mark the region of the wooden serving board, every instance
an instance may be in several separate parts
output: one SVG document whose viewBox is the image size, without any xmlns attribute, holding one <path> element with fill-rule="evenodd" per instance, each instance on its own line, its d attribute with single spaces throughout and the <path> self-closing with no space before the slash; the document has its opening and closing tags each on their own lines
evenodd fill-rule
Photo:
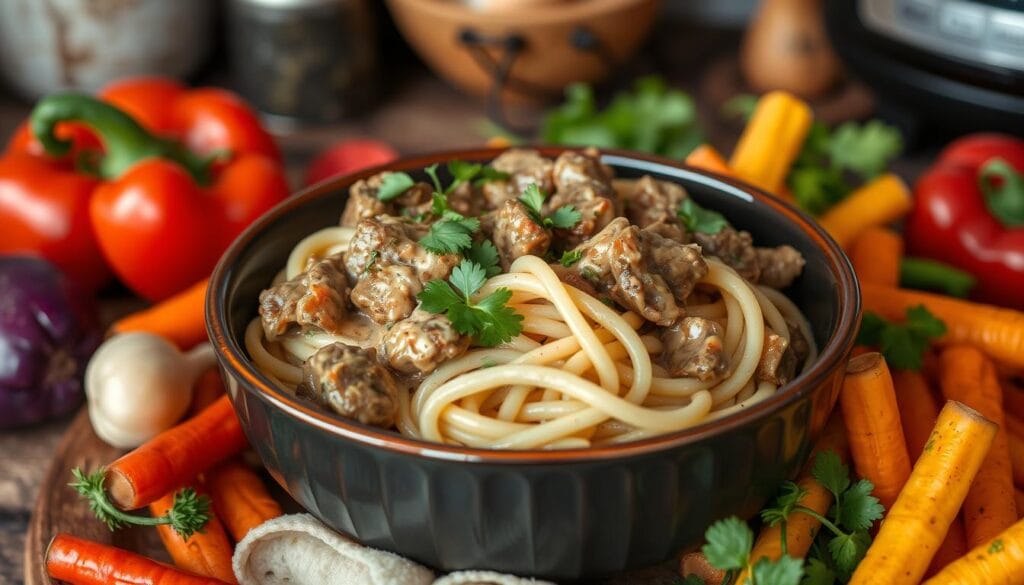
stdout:
<svg viewBox="0 0 1024 585">
<path fill-rule="evenodd" d="M 137 552 L 154 559 L 170 562 L 155 530 L 148 528 L 128 528 L 112 532 L 93 516 L 86 501 L 67 485 L 72 480 L 71 469 L 79 467 L 89 472 L 115 460 L 124 452 L 108 445 L 96 436 L 89 421 L 87 411 L 83 408 L 72 421 L 60 442 L 40 487 L 27 532 L 25 550 L 25 585 L 50 585 L 56 583 L 47 576 L 43 560 L 48 543 L 55 534 L 62 532 Z M 598 581 L 594 585 L 669 585 L 676 582 L 677 562 L 671 561 L 659 566 Z M 278 498 L 286 511 L 299 511 L 297 504 L 268 480 L 268 486 Z"/>
</svg>

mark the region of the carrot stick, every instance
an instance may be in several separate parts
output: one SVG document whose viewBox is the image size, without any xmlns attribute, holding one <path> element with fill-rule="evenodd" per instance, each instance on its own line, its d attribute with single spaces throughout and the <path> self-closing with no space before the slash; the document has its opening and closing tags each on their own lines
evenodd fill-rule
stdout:
<svg viewBox="0 0 1024 585">
<path fill-rule="evenodd" d="M 910 459 L 916 461 L 922 452 L 937 418 L 939 411 L 935 398 L 924 377 L 921 373 L 907 370 L 896 370 L 893 374 L 894 387 L 902 426 Z"/>
<path fill-rule="evenodd" d="M 1007 436 L 1008 448 L 1012 469 L 1014 485 L 1018 486 L 1024 486 L 1024 438 L 1013 433 L 1007 432 L 1003 432 Z M 1018 508 L 1018 513 L 1024 511 Z"/>
<path fill-rule="evenodd" d="M 184 540 L 170 525 L 160 525 L 156 527 L 163 544 L 177 567 L 193 573 L 217 579 L 232 584 L 237 583 L 232 570 L 232 558 L 233 550 L 223 526 L 215 515 L 211 516 L 201 531 L 191 535 L 188 540 Z M 155 516 L 166 515 L 173 505 L 174 493 L 168 493 L 149 505 L 150 513 Z"/>
<path fill-rule="evenodd" d="M 974 547 L 968 554 L 948 565 L 943 571 L 926 581 L 924 585 L 1017 585 L 1024 584 L 1024 520 L 1019 520 L 1000 533 Z"/>
<path fill-rule="evenodd" d="M 882 523 L 875 539 L 849 581 L 850 585 L 881 585 L 916 584 L 921 579 L 957 513 L 998 429 L 997 425 L 969 407 L 950 400 L 942 409 L 928 444 L 915 466 L 904 488 Z"/>
<path fill-rule="evenodd" d="M 925 576 L 930 576 L 937 573 L 950 563 L 958 559 L 967 553 L 968 549 L 963 521 L 957 516 L 950 525 L 945 537 L 934 555 Z"/>
<path fill-rule="evenodd" d="M 860 283 L 864 309 L 878 314 L 887 319 L 895 321 L 904 320 L 907 308 L 923 305 L 934 315 L 945 323 L 948 332 L 937 340 L 941 344 L 968 344 L 979 348 L 993 359 L 1015 366 L 1024 366 L 1024 313 L 1010 309 L 981 304 L 930 293 L 880 286 L 869 283 Z"/>
<path fill-rule="evenodd" d="M 158 585 L 213 585 L 222 584 L 219 580 L 187 573 L 129 551 L 60 533 L 50 541 L 45 554 L 45 562 L 48 575 L 53 579 L 76 585 L 107 585 L 112 583 Z"/>
<path fill-rule="evenodd" d="M 207 474 L 207 483 L 216 511 L 227 527 L 235 541 L 241 541 L 250 530 L 269 520 L 282 515 L 283 511 L 277 502 L 268 493 L 260 477 L 244 465 L 234 460 L 224 464 Z"/>
<path fill-rule="evenodd" d="M 820 217 L 820 223 L 839 245 L 845 248 L 867 229 L 887 224 L 900 218 L 911 209 L 912 201 L 909 188 L 902 179 L 891 173 L 887 173 L 862 186 L 830 209 Z"/>
<path fill-rule="evenodd" d="M 833 502 L 832 493 L 818 482 L 811 473 L 815 456 L 821 452 L 832 450 L 836 452 L 842 460 L 846 460 L 848 456 L 847 436 L 840 417 L 833 416 L 796 484 L 806 491 L 806 495 L 800 500 L 800 504 L 824 516 L 828 511 Z M 820 522 L 815 518 L 805 513 L 794 513 L 788 518 L 785 535 L 786 539 L 786 555 L 795 558 L 805 557 L 813 542 L 820 527 Z M 762 558 L 777 560 L 783 556 L 782 537 L 782 524 L 764 527 L 756 539 L 750 555 L 752 565 Z M 745 583 L 750 576 L 749 572 L 743 571 L 734 583 Z"/>
<path fill-rule="evenodd" d="M 205 299 L 209 282 L 208 278 L 148 308 L 125 317 L 113 323 L 111 331 L 115 333 L 134 331 L 144 331 L 161 335 L 182 349 L 188 349 L 197 344 L 208 340 L 205 322 Z"/>
<path fill-rule="evenodd" d="M 224 394 L 224 387 L 223 380 L 218 369 L 215 367 L 208 370 L 202 374 L 195 384 L 192 401 L 189 412 L 190 416 L 194 416 L 211 405 Z"/>
<path fill-rule="evenodd" d="M 987 541 L 1017 521 L 1017 511 L 1013 496 L 1013 478 L 1006 430 L 1000 429 L 985 460 L 966 497 L 963 510 L 968 545 L 972 547 Z M 943 350 L 940 359 L 941 383 L 943 393 L 947 399 L 959 401 L 976 410 L 999 426 L 1003 426 L 1002 396 L 994 365 L 985 355 L 971 346 L 951 346 Z"/>
<path fill-rule="evenodd" d="M 708 144 L 701 144 L 691 152 L 685 159 L 685 164 L 703 170 L 734 178 L 735 175 L 728 165 L 726 161 L 718 151 Z"/>
<path fill-rule="evenodd" d="M 690 575 L 694 575 L 700 578 L 704 585 L 721 585 L 724 581 L 726 575 L 725 571 L 713 567 L 702 553 L 698 551 L 685 554 L 680 558 L 680 576 L 684 579 Z"/>
<path fill-rule="evenodd" d="M 780 91 L 774 91 L 761 96 L 730 158 L 729 165 L 735 176 L 773 194 L 783 185 L 792 165 L 802 148 L 812 123 L 813 115 L 809 105 L 790 94 Z"/>
<path fill-rule="evenodd" d="M 854 240 L 850 250 L 850 258 L 858 278 L 862 282 L 869 282 L 880 285 L 895 287 L 899 285 L 900 273 L 900 262 L 903 255 L 904 244 L 901 236 L 889 229 L 882 227 L 870 227 Z"/>
<path fill-rule="evenodd" d="M 106 469 L 106 482 L 111 500 L 122 509 L 134 509 L 144 506 L 189 481 L 203 471 L 239 452 L 247 446 L 246 439 L 228 397 L 224 396 L 198 415 L 158 435 L 146 443 L 118 459 Z"/>
<path fill-rule="evenodd" d="M 887 510 L 891 507 L 910 474 L 911 466 L 901 423 L 892 379 L 886 364 L 878 353 L 872 352 L 855 357 L 849 361 L 839 399 L 843 418 L 848 431 L 850 449 L 857 475 L 874 483 L 874 494 Z"/>
</svg>

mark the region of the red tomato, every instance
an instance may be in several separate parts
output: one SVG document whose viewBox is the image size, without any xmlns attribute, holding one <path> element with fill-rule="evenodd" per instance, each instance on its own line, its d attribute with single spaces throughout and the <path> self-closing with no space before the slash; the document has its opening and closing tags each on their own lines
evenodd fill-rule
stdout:
<svg viewBox="0 0 1024 585">
<path fill-rule="evenodd" d="M 383 142 L 367 139 L 349 139 L 335 144 L 319 155 L 307 169 L 305 181 L 307 186 L 333 176 L 351 173 L 375 166 L 387 163 L 398 158 L 398 153 L 390 146 Z"/>
</svg>

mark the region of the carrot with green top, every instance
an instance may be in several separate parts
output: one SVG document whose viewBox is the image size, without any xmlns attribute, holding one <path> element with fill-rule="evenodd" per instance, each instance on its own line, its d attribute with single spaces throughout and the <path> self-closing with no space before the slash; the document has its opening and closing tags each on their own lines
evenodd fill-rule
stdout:
<svg viewBox="0 0 1024 585">
<path fill-rule="evenodd" d="M 888 511 L 875 539 L 849 581 L 850 585 L 916 585 L 922 578 L 957 514 L 998 430 L 997 426 L 972 408 L 950 400 L 941 411 L 932 434 L 903 489 L 893 506 Z"/>
<path fill-rule="evenodd" d="M 981 543 L 960 559 L 950 564 L 938 574 L 926 581 L 923 585 L 1024 585 L 1024 520 L 1019 520 L 992 538 Z"/>
<path fill-rule="evenodd" d="M 863 310 L 875 313 L 889 320 L 898 321 L 905 317 L 907 309 L 922 305 L 933 315 L 944 322 L 947 330 L 937 341 L 941 345 L 962 344 L 973 345 L 995 360 L 1017 367 L 1024 367 L 1024 312 L 966 301 L 936 294 L 861 283 Z"/>
<path fill-rule="evenodd" d="M 157 526 L 158 533 L 166 549 L 177 567 L 202 576 L 211 577 L 227 583 L 237 583 L 232 570 L 232 559 L 233 549 L 222 524 L 215 515 L 211 515 L 201 530 L 184 539 L 168 525 Z M 173 494 L 167 494 L 149 505 L 150 512 L 155 516 L 167 514 L 173 506 Z"/>
<path fill-rule="evenodd" d="M 216 511 L 236 541 L 241 541 L 250 530 L 271 519 L 281 516 L 283 512 L 280 506 L 268 493 L 260 477 L 246 466 L 236 461 L 230 461 L 214 469 L 207 474 L 207 484 Z"/>
<path fill-rule="evenodd" d="M 200 343 L 208 340 L 205 321 L 205 300 L 209 282 L 208 278 L 148 308 L 125 317 L 113 323 L 111 331 L 115 333 L 134 331 L 143 331 L 163 336 L 182 349 L 188 349 Z"/>
<path fill-rule="evenodd" d="M 891 507 L 910 474 L 911 468 L 892 379 L 886 364 L 878 353 L 872 352 L 852 358 L 847 366 L 839 401 L 849 440 L 850 450 L 857 475 L 872 482 L 875 487 L 874 494 L 887 510 Z"/>
<path fill-rule="evenodd" d="M 900 264 L 903 254 L 904 246 L 902 237 L 890 229 L 884 227 L 876 226 L 867 229 L 853 241 L 850 251 L 850 258 L 858 278 L 862 282 L 868 282 L 880 285 L 895 287 L 899 285 L 900 275 Z"/>
<path fill-rule="evenodd" d="M 970 489 L 964 503 L 963 512 L 968 545 L 972 547 L 989 540 L 1016 521 L 1018 517 L 1013 494 L 1014 490 L 1007 432 L 1002 427 L 997 434 L 989 452 Z M 984 354 L 970 346 L 951 346 L 944 349 L 940 357 L 940 377 L 943 394 L 947 399 L 959 401 L 976 410 L 999 426 L 1003 426 L 1002 396 L 994 365 Z"/>
</svg>

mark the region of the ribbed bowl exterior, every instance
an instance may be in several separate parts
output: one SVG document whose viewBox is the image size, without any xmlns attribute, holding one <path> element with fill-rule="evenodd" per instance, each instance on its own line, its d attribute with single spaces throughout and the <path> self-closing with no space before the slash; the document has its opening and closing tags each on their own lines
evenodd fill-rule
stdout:
<svg viewBox="0 0 1024 585">
<path fill-rule="evenodd" d="M 336 224 L 349 184 L 382 168 L 325 182 L 293 197 L 257 222 L 232 245 L 213 275 L 207 302 L 207 322 L 234 405 L 251 444 L 277 482 L 302 506 L 330 526 L 370 546 L 392 551 L 440 570 L 487 569 L 551 579 L 588 578 L 659 563 L 683 549 L 698 546 L 712 521 L 732 515 L 751 517 L 770 499 L 783 479 L 793 477 L 805 461 L 813 439 L 825 425 L 837 397 L 842 367 L 854 341 L 859 314 L 859 291 L 847 259 L 821 229 L 800 212 L 741 183 L 687 169 L 669 161 L 612 152 L 604 156 L 621 177 L 645 174 L 682 183 L 701 206 L 717 209 L 764 244 L 792 243 L 804 254 L 808 266 L 788 293 L 809 318 L 822 355 L 816 364 L 773 397 L 719 422 L 626 445 L 574 451 L 489 451 L 419 442 L 331 415 L 276 387 L 250 364 L 241 340 L 246 324 L 256 315 L 256 299 L 298 240 L 318 228 Z M 402 161 L 385 168 L 413 171 L 446 160 L 491 160 L 499 149 L 438 154 Z M 546 148 L 542 153 L 555 157 L 562 149 Z"/>
</svg>

